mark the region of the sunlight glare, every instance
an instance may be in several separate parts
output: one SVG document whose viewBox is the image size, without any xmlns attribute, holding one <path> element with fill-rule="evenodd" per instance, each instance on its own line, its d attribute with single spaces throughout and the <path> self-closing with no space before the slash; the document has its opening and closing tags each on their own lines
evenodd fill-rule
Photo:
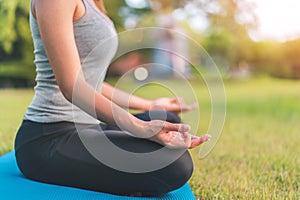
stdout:
<svg viewBox="0 0 300 200">
<path fill-rule="evenodd" d="M 257 40 L 274 40 L 283 41 L 292 39 L 300 37 L 300 24 L 299 26 L 300 18 L 300 14 L 299 10 L 300 6 L 300 1 L 294 0 L 284 0 L 286 1 L 278 0 L 248 0 L 256 3 L 257 7 L 256 12 L 258 16 L 259 22 L 258 30 L 252 36 Z"/>
</svg>

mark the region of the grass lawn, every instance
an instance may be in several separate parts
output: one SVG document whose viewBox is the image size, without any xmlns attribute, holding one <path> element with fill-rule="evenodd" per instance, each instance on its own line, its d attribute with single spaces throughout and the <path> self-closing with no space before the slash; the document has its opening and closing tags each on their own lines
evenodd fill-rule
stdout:
<svg viewBox="0 0 300 200">
<path fill-rule="evenodd" d="M 198 149 L 191 150 L 196 168 L 190 184 L 195 194 L 202 199 L 300 199 L 300 126 L 299 122 L 300 116 L 300 81 L 282 80 L 267 78 L 254 78 L 249 80 L 237 81 L 225 81 L 227 100 L 227 114 L 223 132 L 213 152 L 203 160 L 198 159 Z M 13 148 L 13 142 L 17 128 L 20 123 L 27 106 L 30 102 L 33 94 L 33 90 L 0 90 L 0 103 L 1 107 L 0 122 L 0 154 L 4 154 Z M 205 85 L 193 81 L 194 87 L 200 102 L 201 114 L 201 122 L 198 134 L 203 134 L 207 129 L 210 116 L 210 102 Z M 136 91 L 145 97 L 153 98 L 164 94 L 164 90 L 156 89 L 154 93 Z"/>
</svg>

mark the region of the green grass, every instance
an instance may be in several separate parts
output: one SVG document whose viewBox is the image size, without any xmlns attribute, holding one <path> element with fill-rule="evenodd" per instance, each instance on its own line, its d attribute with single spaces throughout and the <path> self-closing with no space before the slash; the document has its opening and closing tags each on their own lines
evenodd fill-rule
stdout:
<svg viewBox="0 0 300 200">
<path fill-rule="evenodd" d="M 295 81 L 262 79 L 254 80 L 238 82 L 230 82 L 226 83 L 226 88 L 228 101 L 226 122 L 223 131 L 222 135 L 216 147 L 210 155 L 210 156 L 203 160 L 199 160 L 195 155 L 195 160 L 196 169 L 191 184 L 195 193 L 202 199 L 296 199 L 296 195 L 300 193 L 300 149 L 299 145 L 300 137 L 300 127 L 299 123 L 300 115 L 300 81 Z"/>
<path fill-rule="evenodd" d="M 26 110 L 26 106 L 30 103 L 33 95 L 33 90 L 0 90 L 0 106 L 1 104 L 0 111 L 0 155 L 12 149 L 15 136 L 17 130 L 22 120 L 24 114 Z"/>
<path fill-rule="evenodd" d="M 225 81 L 227 100 L 227 111 L 226 122 L 221 137 L 216 146 L 209 156 L 202 160 L 198 159 L 199 148 L 191 151 L 195 165 L 195 171 L 190 183 L 195 194 L 201 199 L 300 199 L 300 149 L 299 145 L 300 137 L 300 81 L 282 80 L 267 78 L 255 78 L 244 81 Z M 13 148 L 13 141 L 17 128 L 21 121 L 23 114 L 33 95 L 32 90 L 2 90 L 0 94 L 1 113 L 0 118 L 0 155 Z M 207 129 L 210 116 L 210 99 L 206 88 L 202 83 L 193 82 L 199 100 L 201 111 L 201 120 L 198 135 L 203 134 Z M 145 97 L 154 98 L 165 94 L 167 90 L 157 88 L 151 93 L 140 90 L 135 92 Z"/>
</svg>

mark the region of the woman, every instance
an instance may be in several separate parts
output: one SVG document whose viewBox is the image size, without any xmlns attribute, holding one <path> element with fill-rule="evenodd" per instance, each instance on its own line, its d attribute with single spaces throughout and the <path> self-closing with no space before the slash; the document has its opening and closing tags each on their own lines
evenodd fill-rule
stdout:
<svg viewBox="0 0 300 200">
<path fill-rule="evenodd" d="M 178 98 L 162 98 L 152 101 L 133 96 L 119 90 L 102 81 L 96 88 L 87 82 L 87 74 L 94 75 L 95 66 L 103 75 L 106 70 L 107 66 L 99 66 L 99 62 L 104 63 L 103 60 L 111 59 L 116 49 L 115 42 L 103 46 L 100 57 L 91 58 L 88 67 L 83 61 L 98 44 L 116 34 L 112 24 L 106 15 L 102 0 L 72 0 L 68 1 L 54 0 L 32 0 L 31 4 L 30 21 L 31 30 L 34 43 L 35 62 L 37 71 L 35 94 L 32 102 L 25 114 L 23 122 L 17 134 L 15 144 L 16 156 L 18 165 L 25 177 L 37 181 L 86 189 L 122 195 L 161 195 L 178 188 L 187 182 L 192 173 L 193 165 L 187 148 L 193 148 L 208 140 L 209 136 L 198 137 L 188 134 L 189 126 L 181 123 L 179 118 L 174 112 L 193 110 L 194 105 L 186 105 Z M 94 157 L 79 135 L 90 141 L 100 141 L 98 153 L 110 156 L 110 149 L 101 150 L 101 142 L 104 137 L 109 138 L 115 145 L 128 151 L 137 153 L 154 151 L 163 147 L 173 148 L 169 153 L 179 148 L 184 150 L 181 156 L 173 162 L 163 168 L 141 173 L 137 173 L 119 170 L 102 162 Z M 136 115 L 131 114 L 120 107 L 126 107 L 147 112 Z M 158 106 L 169 112 L 156 111 Z M 159 156 L 166 159 L 170 156 L 166 153 Z M 150 160 L 155 163 L 159 161 Z"/>
</svg>

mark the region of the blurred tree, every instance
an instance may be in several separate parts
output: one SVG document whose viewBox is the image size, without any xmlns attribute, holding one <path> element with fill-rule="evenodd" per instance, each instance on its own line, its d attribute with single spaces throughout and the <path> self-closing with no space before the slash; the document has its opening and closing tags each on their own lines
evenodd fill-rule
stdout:
<svg viewBox="0 0 300 200">
<path fill-rule="evenodd" d="M 119 10 L 122 8 L 127 7 L 125 0 L 112 0 L 110 1 L 104 1 L 105 3 L 106 8 L 108 13 L 107 13 L 109 17 L 113 20 L 116 27 L 118 31 L 120 31 L 124 30 L 124 20 L 122 14 L 123 13 Z"/>
<path fill-rule="evenodd" d="M 11 0 L 9 1 L 5 0 L 1 0 L 0 3 L 0 30 L 1 28 L 0 37 L 0 43 L 3 51 L 7 53 L 9 53 L 12 51 L 13 43 L 16 40 L 17 36 L 15 30 L 16 15 L 15 14 L 17 8 L 18 0 Z"/>
<path fill-rule="evenodd" d="M 284 57 L 286 61 L 288 64 L 288 70 L 290 73 L 289 79 L 290 78 L 300 78 L 300 58 L 299 54 L 300 50 L 300 39 L 296 39 L 296 40 L 285 42 L 285 43 L 281 45 L 284 52 Z"/>
<path fill-rule="evenodd" d="M 279 43 L 271 42 L 256 42 L 258 43 L 254 43 L 252 50 L 253 50 L 253 56 L 254 54 L 252 61 L 254 65 L 256 71 L 260 72 L 264 72 L 268 73 L 273 74 L 275 69 L 279 71 L 282 71 L 277 69 L 285 65 L 284 56 L 282 53 L 283 52 L 280 44 Z"/>
<path fill-rule="evenodd" d="M 194 2 L 199 8 L 204 10 L 209 21 L 209 26 L 206 31 L 207 37 L 205 42 L 204 40 L 204 44 L 208 52 L 218 57 L 222 56 L 229 62 L 230 68 L 237 68 L 240 62 L 250 61 L 253 55 L 251 47 L 252 42 L 249 36 L 248 31 L 256 27 L 257 22 L 257 18 L 254 12 L 254 4 L 248 2 L 244 0 L 194 0 Z"/>
<path fill-rule="evenodd" d="M 210 32 L 208 34 L 204 39 L 202 43 L 203 46 L 213 58 L 215 62 L 220 69 L 225 72 L 230 68 L 230 64 L 234 63 L 236 61 L 237 53 L 235 49 L 236 47 L 236 41 L 232 33 L 225 29 L 219 28 L 210 28 Z"/>
<path fill-rule="evenodd" d="M 33 48 L 30 30 L 29 29 L 29 25 L 28 18 L 29 16 L 28 11 L 30 0 L 12 0 L 8 1 L 4 0 L 0 0 L 0 30 L 2 30 L 0 33 L 0 52 L 1 52 L 0 56 L 1 60 L 7 60 L 11 59 L 16 60 L 21 60 L 27 64 L 32 63 L 33 57 L 32 52 Z"/>
<path fill-rule="evenodd" d="M 174 6 L 175 1 L 173 0 L 151 0 L 152 7 L 153 9 L 161 12 L 162 13 L 168 13 L 173 12 L 175 4 Z"/>
<path fill-rule="evenodd" d="M 271 42 L 253 42 L 248 35 L 249 30 L 255 29 L 257 24 L 257 18 L 254 12 L 254 4 L 246 0 L 138 0 L 113 0 L 109 1 L 105 1 L 109 16 L 112 18 L 118 31 L 122 31 L 126 28 L 133 28 L 139 26 L 153 26 L 157 21 L 157 14 L 169 14 L 175 16 L 175 13 L 179 14 L 177 19 L 191 37 L 202 43 L 209 53 L 214 56 L 219 60 L 226 61 L 231 68 L 237 67 L 241 61 L 249 62 L 259 71 L 264 70 L 273 74 L 285 74 L 286 77 L 295 76 L 300 70 L 300 61 L 298 53 L 300 50 L 300 41 L 298 40 L 287 42 L 283 44 Z M 0 61 L 22 61 L 22 66 L 29 65 L 33 66 L 33 47 L 28 20 L 30 0 L 0 0 Z M 152 9 L 157 12 L 151 12 Z M 196 29 L 200 26 L 202 29 Z M 144 2 L 140 4 L 136 2 Z"/>
<path fill-rule="evenodd" d="M 300 39 L 295 39 L 297 40 L 288 41 L 283 44 L 282 47 L 283 48 L 286 59 L 290 61 L 292 63 L 300 63 L 300 58 L 299 54 L 300 50 Z"/>
</svg>

